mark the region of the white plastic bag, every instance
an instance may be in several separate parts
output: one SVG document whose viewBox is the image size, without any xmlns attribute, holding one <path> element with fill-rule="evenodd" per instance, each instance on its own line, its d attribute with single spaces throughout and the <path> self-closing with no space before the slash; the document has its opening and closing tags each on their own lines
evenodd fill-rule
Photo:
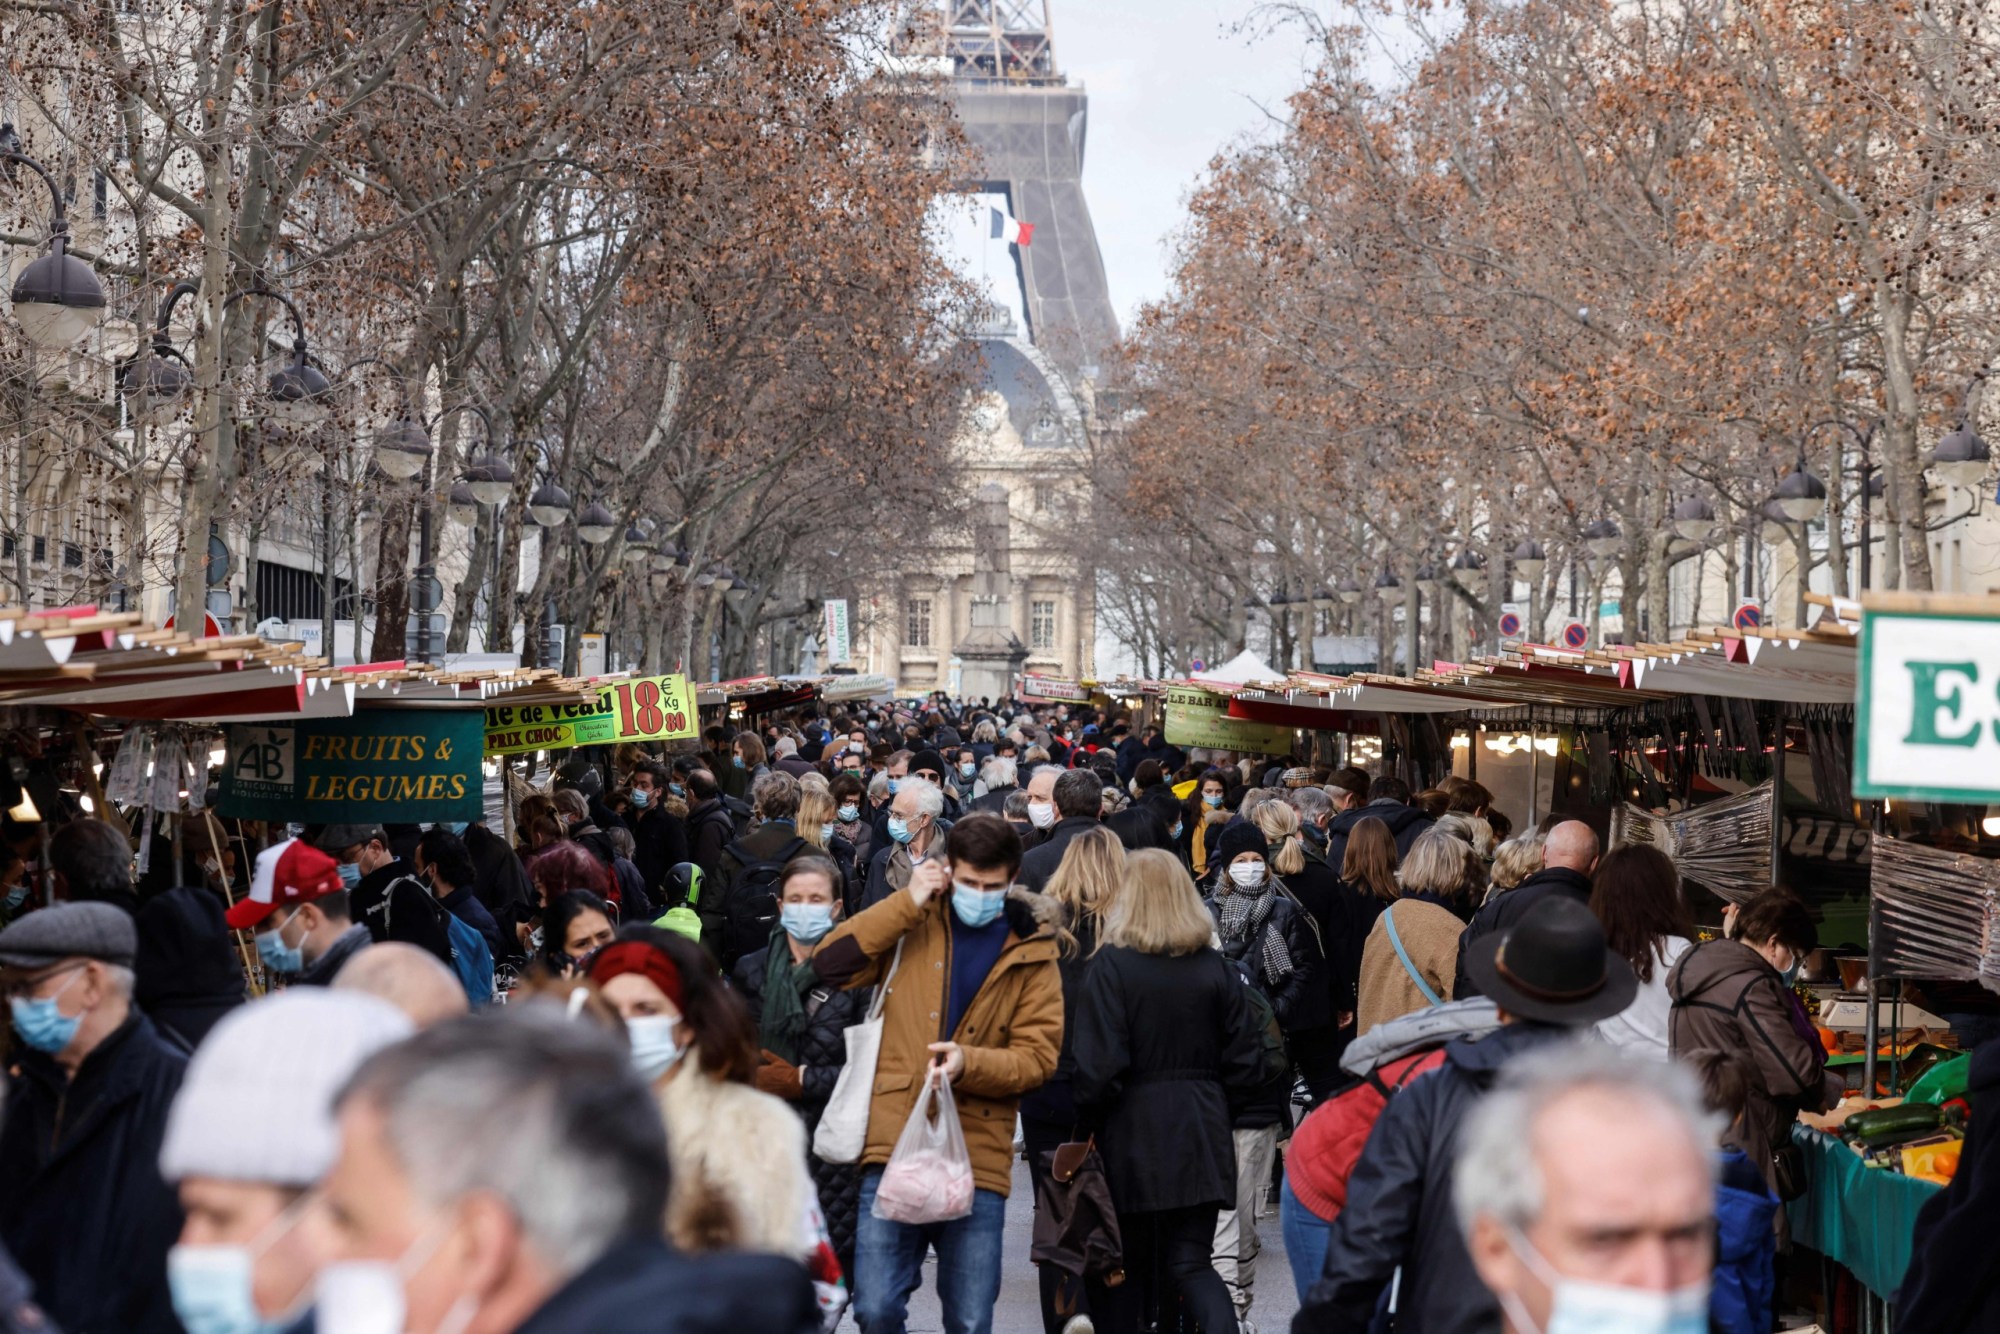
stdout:
<svg viewBox="0 0 2000 1334">
<path fill-rule="evenodd" d="M 938 1065 L 928 1067 L 924 1087 L 877 1185 L 872 1214 L 886 1221 L 917 1225 L 948 1221 L 971 1214 L 975 1187 L 970 1160 L 950 1086 Z M 935 1101 L 936 1117 L 928 1115 Z"/>
</svg>

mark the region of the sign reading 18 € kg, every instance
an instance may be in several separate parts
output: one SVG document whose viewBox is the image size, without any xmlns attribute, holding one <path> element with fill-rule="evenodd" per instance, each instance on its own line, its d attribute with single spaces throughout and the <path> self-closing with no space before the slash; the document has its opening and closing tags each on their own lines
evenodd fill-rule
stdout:
<svg viewBox="0 0 2000 1334">
<path fill-rule="evenodd" d="M 574 703 L 489 706 L 485 711 L 485 755 L 501 755 L 632 741 L 685 739 L 697 736 L 697 712 L 684 675 L 670 675 L 617 681 L 598 688 L 593 698 Z"/>
<path fill-rule="evenodd" d="M 1864 603 L 1858 683 L 1854 796 L 1976 804 L 2000 801 L 2000 616 L 1986 600 L 1915 594 L 1871 594 Z"/>
</svg>

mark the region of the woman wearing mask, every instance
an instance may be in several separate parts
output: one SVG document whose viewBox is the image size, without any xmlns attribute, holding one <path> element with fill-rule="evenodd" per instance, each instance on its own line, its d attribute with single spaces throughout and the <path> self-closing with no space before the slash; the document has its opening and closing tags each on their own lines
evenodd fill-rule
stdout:
<svg viewBox="0 0 2000 1334">
<path fill-rule="evenodd" d="M 1116 834 L 1101 826 L 1078 835 L 1069 844 L 1042 894 L 1054 904 L 1064 1011 L 1063 1037 L 1055 1072 L 1045 1084 L 1022 1097 L 1019 1109 L 1027 1162 L 1037 1187 L 1049 1168 L 1043 1157 L 1077 1136 L 1078 1112 L 1072 1093 L 1077 1067 L 1074 1043 L 1076 1007 L 1108 913 L 1126 873 L 1126 853 Z M 1038 1266 L 1044 1334 L 1061 1334 L 1069 1319 L 1092 1312 L 1088 1295 L 1073 1277 L 1051 1265 Z"/>
<path fill-rule="evenodd" d="M 1314 1106 L 1346 1080 L 1339 1066 L 1342 1047 L 1327 961 L 1338 951 L 1339 937 L 1335 934 L 1336 902 L 1333 879 L 1326 869 L 1306 858 L 1298 811 L 1284 800 L 1269 800 L 1256 807 L 1252 820 L 1268 840 L 1271 891 L 1302 910 L 1320 960 L 1304 990 L 1303 1003 L 1294 1010 L 1285 1026 L 1287 1049 L 1308 1088 Z M 1307 872 L 1324 874 L 1324 883 Z"/>
<path fill-rule="evenodd" d="M 1596 1033 L 1607 1042 L 1663 1061 L 1669 1057 L 1669 1001 L 1666 976 L 1691 946 L 1696 931 L 1682 892 L 1680 875 L 1672 859 L 1659 849 L 1644 845 L 1622 845 L 1605 854 L 1593 872 L 1590 907 L 1605 929 L 1607 947 L 1631 963 L 1640 985 L 1633 1002 L 1621 1013 L 1596 1025 Z"/>
<path fill-rule="evenodd" d="M 1670 1049 L 1675 1055 L 1709 1047 L 1746 1055 L 1755 1075 L 1733 1147 L 1741 1148 L 1782 1197 L 1794 1183 L 1778 1181 L 1777 1157 L 1790 1146 L 1790 1127 L 1800 1112 L 1824 1110 L 1837 1095 L 1825 1073 L 1825 1051 L 1792 988 L 1804 957 L 1817 947 L 1817 932 L 1805 904 L 1785 889 L 1770 889 L 1725 916 L 1725 938 L 1692 946 L 1667 973 Z"/>
<path fill-rule="evenodd" d="M 833 777 L 829 787 L 834 806 L 834 833 L 847 842 L 853 850 L 853 856 L 843 869 L 858 879 L 864 871 L 873 849 L 873 830 L 867 817 L 869 813 L 864 784 L 858 777 L 844 772 Z"/>
<path fill-rule="evenodd" d="M 604 899 L 587 890 L 572 890 L 556 895 L 543 915 L 543 964 L 551 975 L 559 978 L 573 976 L 595 951 L 611 941 L 615 933 L 612 911 Z"/>
<path fill-rule="evenodd" d="M 1357 1036 L 1364 1036 L 1378 1024 L 1450 1000 L 1457 969 L 1459 938 L 1465 926 L 1454 910 L 1454 897 L 1465 882 L 1471 850 L 1461 839 L 1430 829 L 1416 839 L 1398 874 L 1398 896 L 1378 918 L 1366 941 L 1359 978 L 1357 1012 Z"/>
<path fill-rule="evenodd" d="M 1192 881 L 1177 859 L 1161 850 L 1134 851 L 1104 923 L 1102 947 L 1091 965 L 1075 1007 L 1076 1097 L 1080 1119 L 1098 1133 L 1128 1266 L 1134 1271 L 1122 1285 L 1093 1293 L 1096 1329 L 1122 1332 L 1140 1329 L 1145 1294 L 1172 1286 L 1202 1334 L 1234 1334 L 1239 1322 L 1231 1291 L 1210 1260 L 1220 1215 L 1240 1199 L 1239 1157 L 1232 1135 L 1231 1102 L 1264 1088 L 1268 1075 L 1240 976 L 1210 945 L 1212 924 Z"/>
<path fill-rule="evenodd" d="M 746 794 L 753 789 L 757 780 L 769 772 L 765 744 L 754 732 L 744 731 L 737 734 L 732 746 L 732 769 L 743 780 L 743 790 Z"/>
<path fill-rule="evenodd" d="M 1225 804 L 1230 785 L 1225 771 L 1213 767 L 1202 774 L 1186 818 L 1192 826 L 1190 858 L 1196 880 L 1203 883 L 1208 879 L 1211 858 L 1209 852 L 1212 841 L 1229 819 Z"/>
<path fill-rule="evenodd" d="M 858 908 L 857 900 L 861 887 L 850 870 L 855 860 L 855 848 L 839 831 L 836 808 L 828 784 L 802 784 L 796 823 L 798 835 L 810 847 L 826 855 L 840 872 L 836 887 L 837 895 L 846 911 L 850 913 Z"/>
<path fill-rule="evenodd" d="M 845 914 L 836 889 L 840 871 L 829 859 L 808 853 L 795 858 L 784 867 L 779 889 L 780 923 L 769 944 L 739 960 L 733 977 L 736 990 L 744 998 L 758 1031 L 762 1062 L 754 1074 L 757 1089 L 787 1101 L 803 1120 L 809 1140 L 846 1064 L 845 1030 L 866 1015 L 873 989 L 833 990 L 819 983 L 809 962 L 815 946 Z M 857 1165 L 827 1163 L 811 1154 L 808 1164 L 834 1247 L 844 1271 L 852 1273 L 861 1176 Z"/>
<path fill-rule="evenodd" d="M 588 976 L 625 1022 L 633 1062 L 640 1076 L 651 1083 L 666 1125 L 672 1174 L 665 1230 L 675 1246 L 691 1254 L 741 1248 L 802 1258 L 810 1252 L 805 1230 L 815 1212 L 803 1124 L 783 1102 L 752 1087 L 757 1058 L 756 1029 L 742 1000 L 729 989 L 701 947 L 674 933 L 643 925 L 628 925 L 593 958 Z"/>
</svg>

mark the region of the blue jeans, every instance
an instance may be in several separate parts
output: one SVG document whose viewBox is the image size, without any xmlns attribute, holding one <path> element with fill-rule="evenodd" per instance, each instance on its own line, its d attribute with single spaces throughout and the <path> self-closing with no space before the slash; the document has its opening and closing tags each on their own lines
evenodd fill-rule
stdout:
<svg viewBox="0 0 2000 1334">
<path fill-rule="evenodd" d="M 1000 1290 L 1005 1197 L 985 1189 L 976 1189 L 971 1215 L 935 1225 L 906 1225 L 875 1218 L 873 1207 L 883 1168 L 875 1166 L 863 1170 L 855 1251 L 854 1316 L 864 1334 L 905 1334 L 908 1298 L 921 1282 L 921 1267 L 927 1248 L 935 1248 L 938 1258 L 938 1291 L 946 1334 L 989 1334 Z"/>
<path fill-rule="evenodd" d="M 1321 1275 L 1329 1247 L 1332 1223 L 1320 1218 L 1299 1201 L 1287 1180 L 1282 1186 L 1279 1212 L 1281 1228 L 1298 1300 L 1303 1304 L 1307 1292 Z"/>
</svg>

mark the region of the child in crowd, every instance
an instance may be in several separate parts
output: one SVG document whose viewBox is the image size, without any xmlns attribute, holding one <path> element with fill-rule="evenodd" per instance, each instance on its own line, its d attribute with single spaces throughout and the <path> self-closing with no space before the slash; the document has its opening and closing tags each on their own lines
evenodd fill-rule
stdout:
<svg viewBox="0 0 2000 1334">
<path fill-rule="evenodd" d="M 1717 1233 L 1710 1315 L 1715 1330 L 1723 1334 L 1769 1334 L 1775 1295 L 1776 1214 L 1780 1201 L 1769 1190 L 1760 1171 L 1739 1145 L 1751 1074 L 1741 1056 L 1725 1050 L 1705 1048 L 1686 1053 L 1684 1060 L 1701 1082 L 1707 1107 L 1727 1120 L 1719 1142 L 1720 1162 L 1717 1187 Z"/>
</svg>

